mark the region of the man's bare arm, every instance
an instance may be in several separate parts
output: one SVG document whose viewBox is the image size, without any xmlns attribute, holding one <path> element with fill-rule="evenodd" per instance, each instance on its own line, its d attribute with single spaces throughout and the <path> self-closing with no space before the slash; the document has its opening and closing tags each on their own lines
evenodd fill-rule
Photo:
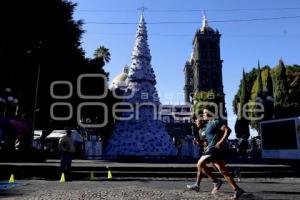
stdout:
<svg viewBox="0 0 300 200">
<path fill-rule="evenodd" d="M 220 128 L 223 134 L 221 138 L 217 143 L 216 146 L 217 148 L 220 147 L 229 136 L 231 132 L 231 129 L 226 125 L 224 125 Z"/>
</svg>

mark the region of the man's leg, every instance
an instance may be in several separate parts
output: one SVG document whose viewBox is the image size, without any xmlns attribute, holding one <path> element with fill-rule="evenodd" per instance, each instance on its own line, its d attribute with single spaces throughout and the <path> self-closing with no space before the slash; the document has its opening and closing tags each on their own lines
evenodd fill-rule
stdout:
<svg viewBox="0 0 300 200">
<path fill-rule="evenodd" d="M 198 173 L 197 174 L 197 182 L 196 182 L 199 186 L 202 178 L 203 173 L 204 174 L 214 182 L 217 182 L 218 180 L 212 173 L 212 171 L 208 168 L 206 164 L 207 164 L 207 161 L 206 160 L 211 156 L 202 156 L 199 160 L 197 164 Z"/>
<path fill-rule="evenodd" d="M 214 183 L 218 182 L 218 179 L 213 175 L 211 170 L 206 166 L 207 162 L 206 160 L 211 156 L 209 155 L 204 155 L 206 156 L 201 156 L 197 164 L 197 176 L 196 183 L 192 185 L 187 185 L 187 188 L 190 189 L 197 191 L 199 191 L 200 185 L 201 180 L 204 174 L 209 178 L 213 180 Z"/>
<path fill-rule="evenodd" d="M 72 156 L 69 152 L 67 162 L 67 171 L 70 171 L 71 170 Z"/>
<path fill-rule="evenodd" d="M 201 158 L 200 158 L 197 163 L 197 172 L 196 183 L 199 187 L 202 177 L 203 173 L 204 173 L 202 169 L 201 168 Z"/>
<path fill-rule="evenodd" d="M 196 183 L 195 183 L 191 185 L 187 185 L 187 188 L 193 190 L 197 191 L 198 192 L 200 188 L 200 184 L 202 177 L 204 173 L 203 169 L 202 168 L 203 164 L 202 164 L 205 160 L 203 156 L 198 160 L 197 165 L 197 172 Z"/>
<path fill-rule="evenodd" d="M 72 155 L 70 153 L 66 153 L 66 159 L 65 170 L 66 168 L 65 173 L 66 178 L 69 182 L 71 180 L 71 176 L 70 173 L 71 169 Z"/>
<path fill-rule="evenodd" d="M 244 190 L 239 187 L 236 183 L 233 178 L 229 173 L 227 169 L 223 160 L 219 160 L 214 162 L 215 166 L 219 169 L 220 173 L 223 175 L 226 180 L 231 186 L 234 190 L 233 200 L 234 199 L 238 199 L 244 192 Z"/>
<path fill-rule="evenodd" d="M 67 158 L 65 153 L 62 153 L 61 156 L 61 167 L 60 165 L 62 173 L 65 173 L 66 172 L 67 162 Z"/>
<path fill-rule="evenodd" d="M 222 160 L 216 160 L 218 161 L 214 161 L 213 163 L 217 168 L 222 175 L 223 177 L 224 175 L 225 180 L 229 183 L 231 187 L 235 190 L 239 188 L 232 176 L 229 174 L 228 170 L 225 165 L 225 162 Z"/>
</svg>

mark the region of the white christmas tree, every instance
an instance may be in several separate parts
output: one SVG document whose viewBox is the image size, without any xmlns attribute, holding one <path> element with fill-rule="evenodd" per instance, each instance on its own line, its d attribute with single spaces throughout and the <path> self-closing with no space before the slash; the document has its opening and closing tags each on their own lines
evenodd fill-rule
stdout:
<svg viewBox="0 0 300 200">
<path fill-rule="evenodd" d="M 131 113 L 123 113 L 123 117 L 133 115 L 134 117 L 129 120 L 120 120 L 116 125 L 116 127 L 112 136 L 109 140 L 105 151 L 105 155 L 110 156 L 166 156 L 175 155 L 175 147 L 172 143 L 171 139 L 165 128 L 164 124 L 158 118 L 157 109 L 160 104 L 155 85 L 156 83 L 154 71 L 151 65 L 151 56 L 147 40 L 148 38 L 146 24 L 142 14 L 137 31 L 135 44 L 132 53 L 132 60 L 127 81 L 128 86 L 124 96 L 132 96 L 129 98 L 123 101 L 129 103 L 135 108 L 134 110 L 139 112 Z"/>
</svg>

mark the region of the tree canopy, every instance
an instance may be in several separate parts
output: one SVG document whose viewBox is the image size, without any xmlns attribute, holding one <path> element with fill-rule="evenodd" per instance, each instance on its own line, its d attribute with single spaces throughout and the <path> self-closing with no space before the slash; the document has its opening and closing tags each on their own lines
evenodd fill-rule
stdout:
<svg viewBox="0 0 300 200">
<path fill-rule="evenodd" d="M 202 114 L 204 108 L 205 108 L 209 107 L 214 108 L 216 114 L 220 117 L 226 117 L 227 115 L 225 108 L 224 101 L 224 95 L 216 93 L 215 92 L 211 90 L 212 91 L 205 91 L 199 92 L 194 94 L 193 99 L 193 109 L 194 115 L 198 116 Z"/>
<path fill-rule="evenodd" d="M 300 66 L 298 65 L 286 66 L 282 60 L 279 60 L 278 65 L 273 68 L 271 68 L 267 65 L 260 69 L 254 68 L 249 72 L 245 74 L 245 83 L 246 87 L 245 103 L 250 102 L 261 102 L 264 106 L 264 116 L 263 120 L 278 118 L 300 116 L 300 106 L 299 99 L 300 91 L 299 87 L 300 81 Z M 233 110 L 235 114 L 238 114 L 238 106 L 241 101 L 241 97 L 243 84 L 243 78 L 238 90 L 234 98 L 233 103 Z M 251 120 L 250 126 L 259 131 L 258 122 L 257 120 Z M 255 107 L 250 107 L 250 111 L 251 109 L 255 109 Z"/>
<path fill-rule="evenodd" d="M 23 118 L 32 121 L 33 113 L 36 112 L 36 128 L 42 129 L 63 128 L 66 126 L 77 126 L 77 104 L 91 100 L 80 99 L 77 94 L 77 80 L 79 75 L 84 74 L 104 74 L 108 79 L 108 74 L 104 71 L 103 67 L 110 59 L 110 54 L 109 49 L 102 46 L 102 60 L 95 58 L 86 58 L 83 50 L 81 47 L 81 38 L 84 31 L 82 28 L 83 21 L 73 19 L 73 14 L 76 4 L 70 1 L 54 0 L 31 0 L 14 2 L 6 0 L 1 2 L 0 13 L 2 21 L 0 36 L 0 92 L 10 87 L 19 100 L 18 104 L 19 108 L 18 115 L 13 117 Z M 53 120 L 50 115 L 50 109 L 54 102 L 64 103 L 65 102 L 69 103 L 73 106 L 74 114 L 70 120 L 60 121 Z M 96 95 L 104 92 L 106 82 L 89 78 L 90 80 L 82 79 L 82 85 L 85 95 Z M 55 95 L 66 96 L 70 92 L 72 96 L 65 99 L 60 99 L 54 98 L 50 91 L 51 85 L 55 81 L 65 81 L 69 83 L 73 86 L 73 90 L 69 92 L 70 88 L 66 85 L 62 84 L 54 88 Z M 85 110 L 81 112 L 83 116 L 91 117 L 100 120 L 104 117 L 103 114 Z M 68 107 L 58 106 L 55 112 L 57 116 L 68 116 L 69 111 Z M 110 110 L 114 101 L 110 92 L 108 90 L 108 95 L 99 101 L 107 104 Z M 35 95 L 38 84 L 37 109 L 33 111 Z M 37 83 L 38 75 L 40 81 Z M 102 131 L 107 133 L 110 131 Z M 111 121 L 112 116 L 109 116 Z"/>
</svg>

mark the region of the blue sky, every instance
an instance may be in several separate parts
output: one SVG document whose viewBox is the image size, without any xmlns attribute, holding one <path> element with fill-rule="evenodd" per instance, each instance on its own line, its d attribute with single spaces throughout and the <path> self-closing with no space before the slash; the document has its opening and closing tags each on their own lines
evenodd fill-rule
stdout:
<svg viewBox="0 0 300 200">
<path fill-rule="evenodd" d="M 161 102 L 165 104 L 183 104 L 183 89 L 184 81 L 183 68 L 186 61 L 190 57 L 192 46 L 192 41 L 196 30 L 201 27 L 202 15 L 202 10 L 206 10 L 206 14 L 209 21 L 233 20 L 300 16 L 300 2 L 296 0 L 253 0 L 249 1 L 239 0 L 150 0 L 74 0 L 78 5 L 74 14 L 74 19 L 82 19 L 85 23 L 82 28 L 86 31 L 83 35 L 82 45 L 87 57 L 91 57 L 95 49 L 101 45 L 110 49 L 111 55 L 111 62 L 104 67 L 110 74 L 110 80 L 122 71 L 125 64 L 131 65 L 131 53 L 135 39 L 135 33 L 141 12 L 136 9 L 143 5 L 149 9 L 144 14 L 148 29 L 148 40 L 152 56 L 152 66 L 156 74 L 157 83 L 156 87 L 160 95 Z M 211 27 L 219 30 L 222 35 L 221 40 L 221 57 L 223 61 L 223 81 L 230 126 L 234 128 L 235 118 L 232 112 L 232 100 L 238 88 L 243 68 L 248 71 L 257 65 L 259 58 L 261 65 L 275 66 L 281 57 L 287 64 L 300 64 L 300 55 L 299 51 L 300 41 L 300 18 L 243 22 L 208 22 Z M 151 24 L 151 22 L 163 22 L 170 21 L 180 22 L 185 21 L 198 23 L 174 24 Z M 91 22 L 128 22 L 137 24 L 96 24 Z"/>
</svg>

